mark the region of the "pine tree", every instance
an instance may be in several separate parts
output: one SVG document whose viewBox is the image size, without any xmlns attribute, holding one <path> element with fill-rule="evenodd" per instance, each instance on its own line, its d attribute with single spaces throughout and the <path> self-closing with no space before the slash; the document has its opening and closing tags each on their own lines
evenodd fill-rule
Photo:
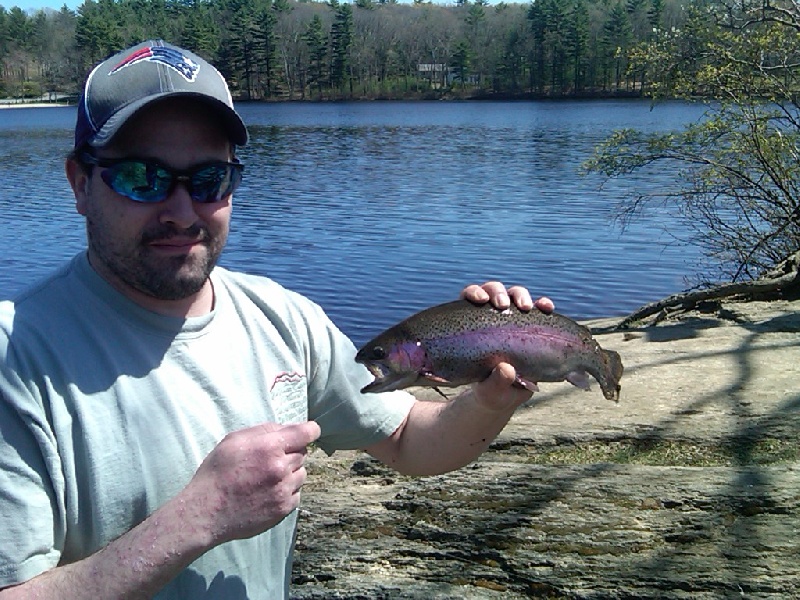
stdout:
<svg viewBox="0 0 800 600">
<path fill-rule="evenodd" d="M 330 79 L 332 87 L 341 90 L 349 83 L 350 91 L 352 95 L 352 80 L 349 73 L 350 63 L 350 52 L 353 36 L 353 14 L 351 4 L 342 2 L 335 7 L 335 14 L 330 36 L 331 42 L 331 62 Z"/>
<path fill-rule="evenodd" d="M 312 89 L 315 85 L 319 96 L 321 96 L 323 91 L 323 86 L 326 82 L 325 76 L 327 53 L 327 39 L 323 29 L 323 24 L 319 15 L 314 15 L 305 32 L 303 38 L 308 47 L 310 61 L 308 82 Z"/>
</svg>

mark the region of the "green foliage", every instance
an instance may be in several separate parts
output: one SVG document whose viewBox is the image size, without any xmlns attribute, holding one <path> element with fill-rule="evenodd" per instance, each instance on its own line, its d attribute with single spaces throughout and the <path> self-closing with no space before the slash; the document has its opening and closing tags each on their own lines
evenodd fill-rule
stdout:
<svg viewBox="0 0 800 600">
<path fill-rule="evenodd" d="M 343 91 L 348 82 L 352 87 L 352 81 L 349 76 L 350 60 L 350 53 L 353 37 L 353 12 L 350 4 L 344 3 L 335 6 L 335 16 L 331 31 L 331 63 L 330 80 L 333 88 Z"/>
<path fill-rule="evenodd" d="M 269 98 L 418 96 L 421 91 L 462 95 L 490 91 L 500 94 L 529 95 L 611 94 L 636 89 L 636 78 L 626 70 L 625 44 L 610 39 L 625 18 L 631 23 L 632 42 L 645 42 L 651 28 L 643 26 L 657 16 L 666 24 L 689 0 L 538 0 L 527 3 L 501 2 L 492 6 L 486 0 L 459 0 L 451 4 L 434 4 L 427 0 L 403 4 L 392 0 L 86 0 L 76 11 L 0 9 L 0 83 L 7 93 L 19 93 L 22 80 L 36 81 L 44 88 L 75 94 L 92 66 L 115 51 L 146 39 L 162 38 L 189 48 L 209 59 L 229 78 L 236 96 L 257 99 Z M 436 65 L 438 76 L 433 78 L 419 65 Z"/>
<path fill-rule="evenodd" d="M 323 30 L 323 24 L 319 15 L 314 15 L 311 21 L 308 25 L 304 35 L 304 41 L 308 47 L 310 59 L 309 67 L 308 82 L 311 87 L 316 89 L 317 92 L 321 97 L 323 88 L 326 82 L 325 75 L 327 55 L 327 48 L 326 35 Z"/>
<path fill-rule="evenodd" d="M 668 165 L 681 170 L 682 184 L 658 198 L 637 195 L 623 202 L 619 211 L 623 218 L 632 218 L 655 203 L 675 207 L 686 215 L 689 229 L 686 241 L 699 245 L 714 264 L 713 276 L 734 280 L 758 277 L 800 248 L 800 108 L 798 104 L 800 43 L 800 9 L 791 1 L 778 1 L 770 6 L 761 2 L 695 3 L 683 30 L 659 31 L 651 43 L 641 45 L 633 55 L 633 62 L 659 75 L 651 88 L 656 98 L 705 96 L 714 98 L 705 119 L 681 132 L 662 135 L 646 135 L 633 131 L 620 131 L 602 146 L 587 167 L 613 178 L 658 164 L 663 168 Z"/>
<path fill-rule="evenodd" d="M 179 39 L 180 45 L 202 56 L 209 57 L 215 56 L 219 48 L 220 38 L 219 28 L 211 17 L 211 11 L 206 4 L 199 4 L 185 16 L 183 29 Z"/>
<path fill-rule="evenodd" d="M 613 75 L 613 83 L 617 89 L 621 86 L 627 65 L 627 56 L 633 40 L 633 30 L 628 13 L 621 3 L 614 5 L 604 26 L 602 39 L 605 58 L 605 66 L 611 69 L 605 72 Z"/>
<path fill-rule="evenodd" d="M 22 94 L 23 98 L 39 98 L 42 94 L 42 88 L 38 82 L 27 81 L 23 83 Z"/>
<path fill-rule="evenodd" d="M 454 75 L 458 83 L 463 89 L 466 84 L 470 63 L 471 55 L 469 45 L 465 40 L 462 40 L 457 43 L 453 54 L 452 61 L 450 66 L 454 69 Z"/>
<path fill-rule="evenodd" d="M 587 75 L 589 40 L 589 14 L 586 0 L 574 0 L 569 13 L 566 34 L 566 45 L 572 64 L 573 82 L 573 89 L 577 92 L 582 91 Z"/>
</svg>

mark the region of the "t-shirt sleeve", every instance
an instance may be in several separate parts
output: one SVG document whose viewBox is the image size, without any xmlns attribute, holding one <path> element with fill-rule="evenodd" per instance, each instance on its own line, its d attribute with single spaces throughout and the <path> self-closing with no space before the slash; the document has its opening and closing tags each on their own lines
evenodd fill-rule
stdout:
<svg viewBox="0 0 800 600">
<path fill-rule="evenodd" d="M 403 391 L 374 394 L 362 394 L 360 389 L 372 381 L 372 376 L 364 366 L 355 362 L 356 349 L 351 341 L 320 311 L 314 318 L 318 321 L 312 329 L 309 388 L 309 419 L 314 420 L 319 424 L 322 431 L 318 444 L 326 453 L 331 454 L 336 450 L 363 449 L 388 437 L 401 425 L 408 415 L 415 401 L 414 397 Z"/>
<path fill-rule="evenodd" d="M 50 442 L 34 407 L 36 403 L 14 373 L 0 366 L 0 588 L 24 582 L 57 565 L 62 554 L 56 547 L 56 537 L 62 537 L 63 527 L 59 522 L 52 480 L 45 456 Z"/>
</svg>

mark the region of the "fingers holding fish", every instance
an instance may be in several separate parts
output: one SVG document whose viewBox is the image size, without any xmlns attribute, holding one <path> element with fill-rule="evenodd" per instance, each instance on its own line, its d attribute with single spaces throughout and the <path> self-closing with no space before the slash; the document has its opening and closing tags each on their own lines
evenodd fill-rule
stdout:
<svg viewBox="0 0 800 600">
<path fill-rule="evenodd" d="M 506 308 L 510 305 L 510 301 L 504 285 L 500 282 L 492 281 L 482 284 L 484 285 L 473 284 L 466 286 L 461 292 L 460 297 L 469 301 L 475 304 L 484 304 L 490 301 L 497 307 L 502 309 Z"/>
<path fill-rule="evenodd" d="M 527 288 L 520 286 L 513 286 L 507 289 L 508 294 L 516 307 L 523 311 L 530 311 L 534 306 L 534 302 Z"/>
<path fill-rule="evenodd" d="M 504 310 L 510 307 L 512 302 L 518 308 L 523 311 L 528 311 L 535 307 L 548 314 L 554 311 L 554 304 L 549 298 L 543 297 L 538 299 L 534 302 L 527 288 L 518 285 L 507 288 L 501 281 L 490 281 L 481 285 L 473 284 L 465 287 L 461 294 L 461 298 L 466 299 L 476 304 L 483 304 L 490 302 L 497 309 Z"/>
<path fill-rule="evenodd" d="M 545 296 L 539 297 L 534 301 L 528 289 L 522 286 L 511 286 L 507 291 L 510 298 L 516 307 L 522 311 L 526 312 L 536 308 L 546 314 L 554 313 L 555 307 L 554 302 L 549 298 Z M 501 307 L 495 304 L 496 308 L 507 308 L 507 306 Z"/>
<path fill-rule="evenodd" d="M 546 314 L 552 314 L 555 310 L 555 306 L 553 301 L 549 297 L 543 296 L 534 301 L 533 306 L 539 310 Z M 525 310 L 518 303 L 517 305 L 520 309 Z"/>
<path fill-rule="evenodd" d="M 504 310 L 510 307 L 512 302 L 518 308 L 523 311 L 529 311 L 535 307 L 547 315 L 556 310 L 553 301 L 547 297 L 540 297 L 534 301 L 528 289 L 523 286 L 516 285 L 508 288 L 500 281 L 490 281 L 481 285 L 473 284 L 465 287 L 460 296 L 475 304 L 483 304 L 490 302 L 497 309 Z"/>
</svg>

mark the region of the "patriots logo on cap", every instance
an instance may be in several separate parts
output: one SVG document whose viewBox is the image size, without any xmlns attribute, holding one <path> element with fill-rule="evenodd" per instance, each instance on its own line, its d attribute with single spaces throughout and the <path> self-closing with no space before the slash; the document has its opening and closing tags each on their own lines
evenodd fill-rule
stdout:
<svg viewBox="0 0 800 600">
<path fill-rule="evenodd" d="M 176 49 L 158 46 L 149 46 L 140 49 L 134 52 L 117 64 L 109 73 L 110 76 L 129 66 L 144 61 L 149 61 L 163 64 L 175 70 L 188 81 L 193 82 L 196 78 L 199 69 L 199 65 Z"/>
</svg>

